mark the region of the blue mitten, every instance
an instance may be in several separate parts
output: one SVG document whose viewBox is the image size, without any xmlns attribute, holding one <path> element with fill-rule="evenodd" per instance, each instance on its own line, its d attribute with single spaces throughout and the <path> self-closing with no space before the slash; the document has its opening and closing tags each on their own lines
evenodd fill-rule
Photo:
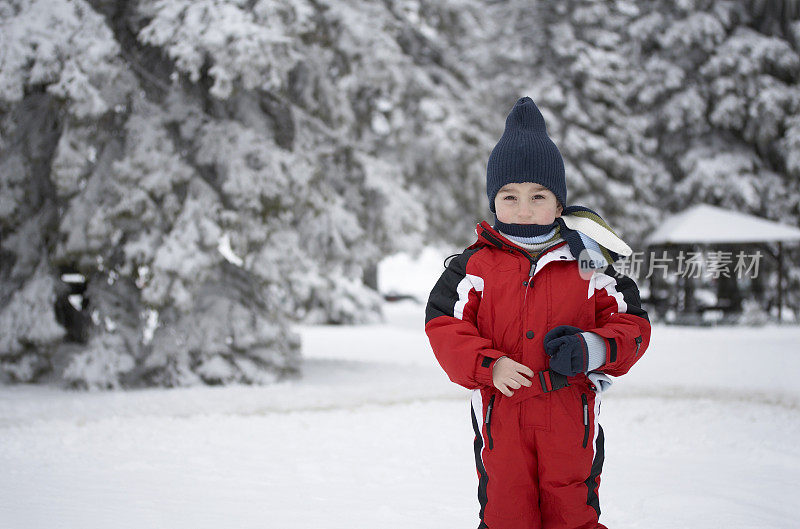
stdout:
<svg viewBox="0 0 800 529">
<path fill-rule="evenodd" d="M 549 365 L 551 370 L 569 377 L 586 372 L 588 368 L 589 357 L 587 345 L 581 333 L 582 329 L 572 326 L 562 325 L 554 328 L 547 332 L 543 340 L 545 351 L 550 358 Z"/>
</svg>

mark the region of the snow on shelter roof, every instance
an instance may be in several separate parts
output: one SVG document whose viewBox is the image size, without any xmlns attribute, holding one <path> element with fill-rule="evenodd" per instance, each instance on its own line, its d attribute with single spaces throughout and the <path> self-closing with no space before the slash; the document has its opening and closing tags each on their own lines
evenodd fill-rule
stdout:
<svg viewBox="0 0 800 529">
<path fill-rule="evenodd" d="M 649 235 L 645 242 L 649 245 L 671 243 L 739 243 L 793 241 L 800 241 L 800 229 L 751 215 L 704 204 L 700 204 L 665 219 L 659 228 Z"/>
</svg>

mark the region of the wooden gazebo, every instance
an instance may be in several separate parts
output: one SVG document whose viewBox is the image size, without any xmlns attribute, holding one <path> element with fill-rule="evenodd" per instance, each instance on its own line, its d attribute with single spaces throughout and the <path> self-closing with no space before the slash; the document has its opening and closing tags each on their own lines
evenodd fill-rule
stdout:
<svg viewBox="0 0 800 529">
<path fill-rule="evenodd" d="M 781 308 L 783 304 L 783 284 L 784 280 L 783 253 L 783 243 L 800 241 L 800 229 L 752 215 L 705 204 L 699 204 L 689 208 L 664 220 L 659 228 L 649 235 L 645 241 L 648 248 L 655 246 L 688 245 L 720 246 L 726 244 L 756 244 L 777 243 L 777 252 L 768 251 L 777 261 L 778 283 L 777 287 L 778 319 L 781 320 Z"/>
</svg>

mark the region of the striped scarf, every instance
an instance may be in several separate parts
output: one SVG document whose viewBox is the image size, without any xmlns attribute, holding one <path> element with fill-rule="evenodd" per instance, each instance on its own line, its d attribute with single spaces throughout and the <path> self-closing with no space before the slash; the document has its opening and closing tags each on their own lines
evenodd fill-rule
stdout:
<svg viewBox="0 0 800 529">
<path fill-rule="evenodd" d="M 507 237 L 524 248 L 535 258 L 545 249 L 563 240 L 567 242 L 571 252 L 577 259 L 588 255 L 591 259 L 591 267 L 601 269 L 632 253 L 631 249 L 621 240 L 610 226 L 594 210 L 581 206 L 568 206 L 562 212 L 561 217 L 556 218 L 553 224 L 545 226 L 541 225 L 527 225 L 505 224 L 496 219 L 495 228 Z"/>
<path fill-rule="evenodd" d="M 561 227 L 554 222 L 555 226 L 550 231 L 542 235 L 529 237 L 517 235 L 513 235 L 500 231 L 504 236 L 523 248 L 535 259 L 544 250 L 560 242 L 564 241 L 560 234 Z"/>
<path fill-rule="evenodd" d="M 554 219 L 561 227 L 562 236 L 567 242 L 573 255 L 578 258 L 584 250 L 588 251 L 594 262 L 593 268 L 605 268 L 624 256 L 631 255 L 632 251 L 603 219 L 594 210 L 581 206 L 570 206 L 563 209 L 561 217 Z"/>
</svg>

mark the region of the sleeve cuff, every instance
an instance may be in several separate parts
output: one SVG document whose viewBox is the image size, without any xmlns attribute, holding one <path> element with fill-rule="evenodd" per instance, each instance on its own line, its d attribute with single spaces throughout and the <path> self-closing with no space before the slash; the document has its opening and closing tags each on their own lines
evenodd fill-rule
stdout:
<svg viewBox="0 0 800 529">
<path fill-rule="evenodd" d="M 479 358 L 478 365 L 476 371 L 475 380 L 480 384 L 487 386 L 493 386 L 492 372 L 494 363 L 497 359 L 493 357 L 481 355 Z"/>
<path fill-rule="evenodd" d="M 597 334 L 590 332 L 582 332 L 581 334 L 586 343 L 588 351 L 588 371 L 593 371 L 603 366 L 606 362 L 606 340 Z"/>
</svg>

